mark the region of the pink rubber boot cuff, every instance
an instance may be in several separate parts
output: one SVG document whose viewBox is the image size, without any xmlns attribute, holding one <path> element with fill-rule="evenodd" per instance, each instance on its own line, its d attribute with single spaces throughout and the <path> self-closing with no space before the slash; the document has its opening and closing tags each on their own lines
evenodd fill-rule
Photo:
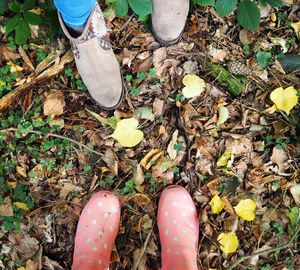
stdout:
<svg viewBox="0 0 300 270">
<path fill-rule="evenodd" d="M 76 234 L 72 270 L 105 270 L 109 269 L 111 252 L 118 232 L 120 219 L 120 203 L 118 198 L 111 193 L 106 191 L 101 191 L 92 196 L 92 197 L 82 211 L 79 221 Z"/>
<path fill-rule="evenodd" d="M 161 270 L 197 270 L 197 254 L 199 231 L 199 223 L 197 211 L 190 195 L 183 187 L 177 186 L 171 186 L 163 191 L 160 199 L 158 211 L 158 223 L 162 252 L 162 266 Z"/>
</svg>

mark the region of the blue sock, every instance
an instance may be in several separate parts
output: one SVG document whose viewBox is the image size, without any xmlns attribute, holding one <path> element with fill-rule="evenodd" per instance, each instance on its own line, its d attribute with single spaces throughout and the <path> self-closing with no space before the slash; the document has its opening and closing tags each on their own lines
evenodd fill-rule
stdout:
<svg viewBox="0 0 300 270">
<path fill-rule="evenodd" d="M 54 3 L 56 7 L 60 13 L 66 25 L 71 28 L 84 28 L 91 12 L 96 4 L 96 0 L 54 0 Z"/>
</svg>

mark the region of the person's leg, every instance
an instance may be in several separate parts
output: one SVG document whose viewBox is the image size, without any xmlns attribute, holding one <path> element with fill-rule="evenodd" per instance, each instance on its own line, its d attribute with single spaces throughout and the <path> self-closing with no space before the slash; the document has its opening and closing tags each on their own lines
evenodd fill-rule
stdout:
<svg viewBox="0 0 300 270">
<path fill-rule="evenodd" d="M 90 14 L 94 7 L 96 3 L 96 0 L 54 0 L 54 3 L 57 9 L 60 13 L 66 25 L 71 28 L 84 28 L 85 25 L 88 19 Z"/>
<path fill-rule="evenodd" d="M 59 20 L 63 31 L 70 41 L 76 64 L 79 73 L 91 96 L 103 110 L 114 110 L 119 106 L 123 99 L 125 92 L 119 64 L 112 49 L 106 27 L 105 21 L 99 5 L 95 0 L 54 0 L 58 10 Z"/>
<path fill-rule="evenodd" d="M 75 245 L 72 270 L 107 270 L 109 266 L 112 249 L 118 232 L 120 219 L 120 204 L 118 198 L 109 192 L 102 191 L 95 194 L 89 201 L 82 211 L 77 228 L 75 240 Z"/>
<path fill-rule="evenodd" d="M 199 226 L 198 214 L 192 199 L 188 192 L 183 187 L 177 186 L 171 186 L 163 191 L 160 199 L 158 211 L 158 223 L 160 239 L 161 242 L 162 266 L 161 270 L 197 270 L 197 257 Z"/>
<path fill-rule="evenodd" d="M 157 40 L 164 45 L 171 45 L 176 43 L 180 38 L 184 30 L 185 25 L 189 10 L 190 0 L 153 0 L 153 12 L 151 16 L 151 24 L 153 32 Z"/>
</svg>

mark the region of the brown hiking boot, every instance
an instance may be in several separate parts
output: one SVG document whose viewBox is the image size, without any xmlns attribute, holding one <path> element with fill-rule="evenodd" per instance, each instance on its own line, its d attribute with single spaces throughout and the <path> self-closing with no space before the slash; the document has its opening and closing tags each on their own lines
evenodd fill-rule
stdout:
<svg viewBox="0 0 300 270">
<path fill-rule="evenodd" d="M 66 36 L 69 38 L 78 71 L 83 81 L 87 87 L 91 96 L 103 109 L 110 110 L 117 108 L 121 102 L 124 94 L 124 89 L 119 64 L 114 54 L 109 40 L 105 23 L 102 12 L 98 4 L 96 4 L 92 12 L 82 33 L 79 37 L 73 37 L 59 14 L 59 18 L 61 26 Z"/>
<path fill-rule="evenodd" d="M 171 45 L 176 43 L 180 38 L 184 30 L 185 25 L 189 10 L 190 0 L 153 0 L 153 12 L 151 16 L 151 22 L 152 30 L 156 38 L 161 44 L 166 45 Z"/>
</svg>

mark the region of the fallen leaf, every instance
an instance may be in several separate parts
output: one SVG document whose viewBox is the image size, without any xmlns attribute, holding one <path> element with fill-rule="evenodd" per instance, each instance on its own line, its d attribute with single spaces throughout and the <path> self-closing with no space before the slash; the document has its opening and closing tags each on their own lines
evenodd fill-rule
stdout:
<svg viewBox="0 0 300 270">
<path fill-rule="evenodd" d="M 146 107 L 141 107 L 137 108 L 137 109 L 134 114 L 135 117 L 148 120 L 153 121 L 154 119 L 154 115 L 152 111 L 151 107 L 148 107 L 144 106 Z"/>
<path fill-rule="evenodd" d="M 205 81 L 196 75 L 186 75 L 185 77 L 184 75 L 183 81 L 182 81 L 185 86 L 182 91 L 185 98 L 190 98 L 198 96 L 203 92 L 205 88 Z"/>
<path fill-rule="evenodd" d="M 285 170 L 288 164 L 287 165 L 288 156 L 285 150 L 281 148 L 275 146 L 273 149 L 272 154 L 270 158 L 270 160 L 278 165 L 278 171 L 279 173 L 283 173 Z"/>
<path fill-rule="evenodd" d="M 17 173 L 25 178 L 27 177 L 26 169 L 20 166 L 17 166 L 16 169 Z"/>
<path fill-rule="evenodd" d="M 164 101 L 160 99 L 156 98 L 155 99 L 153 103 L 153 110 L 154 116 L 159 117 L 157 116 L 161 116 L 163 113 Z"/>
<path fill-rule="evenodd" d="M 178 152 L 174 147 L 177 143 L 178 134 L 178 130 L 175 130 L 172 136 L 172 138 L 167 148 L 167 151 L 169 155 L 172 160 L 176 159 Z"/>
<path fill-rule="evenodd" d="M 50 93 L 46 98 L 46 99 L 43 105 L 44 113 L 45 116 L 49 116 L 49 115 L 53 116 L 60 115 L 64 112 L 64 108 L 66 104 L 65 102 L 65 98 L 63 93 L 58 91 L 57 91 Z"/>
<path fill-rule="evenodd" d="M 134 176 L 136 186 L 137 185 L 141 185 L 144 181 L 145 177 L 144 178 L 144 173 L 142 169 L 140 164 L 137 164 Z"/>
<path fill-rule="evenodd" d="M 220 249 L 226 254 L 233 253 L 237 250 L 238 246 L 238 239 L 235 233 L 233 232 L 229 232 L 231 233 L 222 233 L 219 235 L 217 239 L 220 244 Z"/>
<path fill-rule="evenodd" d="M 122 146 L 127 147 L 133 147 L 140 143 L 143 140 L 144 136 L 143 132 L 137 129 L 139 124 L 137 120 L 133 118 L 127 118 L 129 119 L 124 119 L 118 122 L 116 128 L 114 132 L 111 136 L 117 140 Z"/>
<path fill-rule="evenodd" d="M 225 205 L 223 201 L 222 201 L 218 195 L 215 195 L 212 199 L 209 204 L 210 204 L 211 207 L 214 214 L 218 214 L 223 209 Z"/>
<path fill-rule="evenodd" d="M 291 26 L 294 30 L 298 39 L 300 40 L 300 21 L 296 23 L 291 23 Z"/>
<path fill-rule="evenodd" d="M 140 164 L 145 168 L 143 169 L 149 170 L 152 165 L 154 165 L 154 164 L 158 158 L 159 158 L 163 155 L 163 151 L 160 149 L 151 149 L 140 162 Z"/>
<path fill-rule="evenodd" d="M 228 166 L 228 162 L 229 163 L 231 158 L 231 154 L 230 152 L 226 150 L 218 160 L 217 162 L 217 166 L 219 167 L 223 167 Z"/>
<path fill-rule="evenodd" d="M 275 104 L 277 109 L 286 112 L 287 115 L 289 115 L 290 111 L 295 107 L 298 102 L 297 90 L 292 86 L 288 87 L 289 88 L 284 89 L 281 87 L 276 89 L 271 93 L 270 98 L 274 103 Z"/>
<path fill-rule="evenodd" d="M 23 68 L 15 64 L 11 61 L 7 62 L 7 65 L 10 66 L 10 72 L 19 72 L 23 71 Z"/>
<path fill-rule="evenodd" d="M 220 106 L 219 109 L 219 117 L 217 122 L 216 125 L 219 126 L 227 121 L 227 120 L 229 116 L 229 112 L 227 108 L 223 106 Z"/>
<path fill-rule="evenodd" d="M 15 202 L 12 204 L 18 207 L 18 208 L 24 210 L 25 211 L 29 211 L 29 210 L 28 206 L 24 203 L 20 202 Z"/>
<path fill-rule="evenodd" d="M 90 109 L 87 109 L 85 110 L 100 122 L 105 125 L 109 125 L 110 126 L 114 129 L 116 129 L 117 124 L 117 120 L 115 116 L 107 118 L 101 116 L 98 114 L 94 112 L 89 110 Z"/>
<path fill-rule="evenodd" d="M 39 268 L 39 262 L 33 261 L 29 259 L 26 263 L 26 270 L 38 270 Z"/>
<path fill-rule="evenodd" d="M 300 205 L 300 184 L 298 184 L 290 188 L 290 191 L 296 204 L 299 205 Z"/>
<path fill-rule="evenodd" d="M 255 216 L 254 211 L 256 207 L 256 203 L 251 199 L 244 199 L 246 200 L 241 200 L 238 204 L 238 205 L 234 207 L 235 211 L 236 211 L 237 215 L 244 219 L 244 220 L 251 221 L 255 219 Z"/>
</svg>

